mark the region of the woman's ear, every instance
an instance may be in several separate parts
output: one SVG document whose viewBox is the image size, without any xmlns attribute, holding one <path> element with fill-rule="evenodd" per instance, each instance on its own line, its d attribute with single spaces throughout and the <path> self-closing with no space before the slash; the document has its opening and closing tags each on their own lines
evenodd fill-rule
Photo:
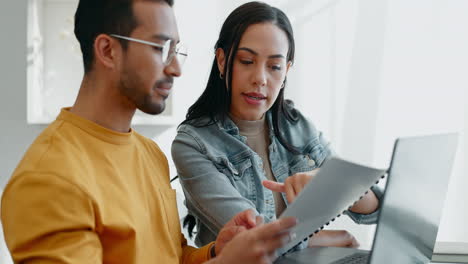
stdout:
<svg viewBox="0 0 468 264">
<path fill-rule="evenodd" d="M 287 64 L 286 69 L 286 75 L 287 75 L 293 63 L 291 62 L 293 61 L 289 61 Z"/>
<path fill-rule="evenodd" d="M 289 61 L 286 66 L 286 71 L 285 75 L 281 88 L 282 90 L 285 87 L 287 75 L 292 65 L 292 61 Z"/>
<path fill-rule="evenodd" d="M 216 58 L 219 71 L 222 74 L 224 74 L 225 60 L 225 54 L 223 49 L 222 48 L 218 48 L 216 51 Z"/>
</svg>

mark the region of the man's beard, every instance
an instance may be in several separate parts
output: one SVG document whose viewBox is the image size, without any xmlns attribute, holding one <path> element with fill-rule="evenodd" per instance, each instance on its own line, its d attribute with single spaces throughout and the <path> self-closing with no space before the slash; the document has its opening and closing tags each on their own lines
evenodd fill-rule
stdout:
<svg viewBox="0 0 468 264">
<path fill-rule="evenodd" d="M 153 93 L 149 93 L 145 93 L 143 89 L 138 89 L 144 86 L 134 81 L 139 78 L 132 77 L 125 73 L 120 81 L 119 88 L 120 92 L 130 101 L 134 104 L 137 109 L 147 114 L 156 115 L 161 113 L 165 110 L 166 104 L 165 100 L 168 98 L 158 95 L 158 96 L 162 97 L 161 100 L 153 101 L 154 93 L 157 93 L 156 88 L 161 86 L 163 84 L 168 83 L 173 84 L 173 77 L 168 77 L 156 81 L 152 89 Z"/>
<path fill-rule="evenodd" d="M 157 115 L 161 113 L 165 110 L 166 105 L 165 101 L 166 97 L 159 102 L 153 102 L 151 96 L 147 94 L 142 98 L 141 102 L 139 101 L 135 102 L 137 109 L 147 114 L 153 115 Z"/>
</svg>

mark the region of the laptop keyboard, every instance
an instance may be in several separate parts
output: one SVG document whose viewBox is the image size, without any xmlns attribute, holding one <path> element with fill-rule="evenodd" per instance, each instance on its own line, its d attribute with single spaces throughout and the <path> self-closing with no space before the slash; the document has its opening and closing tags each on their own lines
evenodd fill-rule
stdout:
<svg viewBox="0 0 468 264">
<path fill-rule="evenodd" d="M 331 263 L 333 264 L 367 264 L 369 259 L 370 254 L 368 253 L 355 253 L 351 255 L 349 255 L 347 256 L 334 262 Z"/>
</svg>

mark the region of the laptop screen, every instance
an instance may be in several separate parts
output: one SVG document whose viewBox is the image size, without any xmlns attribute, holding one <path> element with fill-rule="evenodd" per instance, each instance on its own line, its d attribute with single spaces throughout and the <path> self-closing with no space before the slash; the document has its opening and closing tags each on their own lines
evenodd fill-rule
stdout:
<svg viewBox="0 0 468 264">
<path fill-rule="evenodd" d="M 394 151 L 381 213 L 380 214 L 370 263 L 388 264 L 401 263 L 428 263 L 432 256 L 447 190 L 457 143 L 457 134 L 452 134 L 407 138 L 397 140 Z"/>
</svg>

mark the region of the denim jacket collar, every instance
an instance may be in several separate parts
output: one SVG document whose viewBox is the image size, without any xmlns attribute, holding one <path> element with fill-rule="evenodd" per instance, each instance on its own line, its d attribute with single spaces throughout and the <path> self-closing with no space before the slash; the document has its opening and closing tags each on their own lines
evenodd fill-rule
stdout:
<svg viewBox="0 0 468 264">
<path fill-rule="evenodd" d="M 222 119 L 222 118 L 218 116 L 215 120 L 217 125 L 220 130 L 224 131 L 229 134 L 236 136 L 240 136 L 239 128 L 238 127 L 231 118 L 227 115 L 224 119 L 224 123 Z M 269 131 L 269 135 L 272 136 L 274 135 L 274 130 L 272 122 L 272 115 L 270 111 L 266 111 L 266 120 L 268 125 Z"/>
<path fill-rule="evenodd" d="M 216 119 L 216 123 L 219 129 L 226 132 L 227 133 L 233 135 L 239 135 L 239 129 L 237 126 L 227 114 L 224 119 L 222 117 L 218 116 Z"/>
</svg>

